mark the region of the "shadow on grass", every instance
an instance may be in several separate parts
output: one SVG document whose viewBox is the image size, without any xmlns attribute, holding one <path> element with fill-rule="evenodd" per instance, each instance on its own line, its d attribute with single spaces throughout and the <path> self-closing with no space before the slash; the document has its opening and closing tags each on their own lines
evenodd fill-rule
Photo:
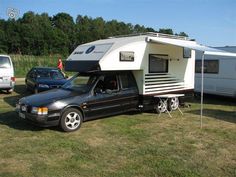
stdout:
<svg viewBox="0 0 236 177">
<path fill-rule="evenodd" d="M 223 110 L 209 109 L 204 109 L 203 112 L 203 116 L 205 116 L 220 120 L 225 121 L 232 123 L 236 123 L 236 111 L 227 111 Z M 186 112 L 191 114 L 200 115 L 200 110 L 193 110 L 189 111 L 186 111 Z"/>
<path fill-rule="evenodd" d="M 236 98 L 228 97 L 220 96 L 216 95 L 204 94 L 203 100 L 204 98 L 204 104 L 222 105 L 225 105 L 236 106 Z M 200 103 L 200 97 L 199 95 L 194 98 L 196 99 L 191 100 L 191 102 L 196 103 Z"/>
<path fill-rule="evenodd" d="M 24 85 L 16 85 L 14 91 L 18 94 L 14 96 L 11 96 L 10 94 L 7 96 L 6 96 L 3 98 L 6 103 L 13 107 L 15 107 L 16 103 L 16 101 L 17 103 L 19 99 L 25 96 L 27 96 L 31 94 L 27 91 L 26 90 Z"/>
<path fill-rule="evenodd" d="M 19 119 L 17 113 L 13 111 L 10 112 L 2 113 L 0 117 L 0 124 L 5 125 L 6 125 L 11 128 L 13 128 L 19 130 L 37 131 L 39 131 L 43 130 L 43 128 L 35 126 L 34 125 L 27 122 L 23 120 Z"/>
<path fill-rule="evenodd" d="M 3 104 L 7 104 L 11 106 L 12 107 L 8 109 L 14 111 L 3 112 L 5 113 L 0 113 L 0 124 L 5 125 L 6 125 L 11 128 L 18 129 L 16 130 L 35 131 L 41 131 L 45 129 L 59 130 L 58 129 L 57 127 L 47 128 L 39 127 L 27 121 L 20 119 L 15 111 L 15 106 L 19 99 L 25 96 L 31 95 L 30 94 L 30 92 L 27 92 L 25 88 L 25 85 L 16 85 L 14 91 L 15 93 L 16 91 L 17 95 L 8 94 L 3 92 L 4 96 L 3 99 L 5 103 Z"/>
</svg>

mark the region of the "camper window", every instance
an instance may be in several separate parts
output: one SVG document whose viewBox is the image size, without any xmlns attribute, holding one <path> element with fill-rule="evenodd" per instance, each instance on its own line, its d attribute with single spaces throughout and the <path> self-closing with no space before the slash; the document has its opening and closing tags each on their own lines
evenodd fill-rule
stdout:
<svg viewBox="0 0 236 177">
<path fill-rule="evenodd" d="M 168 60 L 165 58 L 169 56 L 165 55 L 155 55 L 151 54 L 150 56 L 149 54 L 149 73 L 167 73 L 168 71 Z"/>
<path fill-rule="evenodd" d="M 219 72 L 219 60 L 205 60 L 204 63 L 204 73 L 211 74 L 218 74 Z M 201 73 L 201 68 L 202 62 L 201 60 L 197 60 L 196 62 L 195 71 L 197 73 Z"/>
</svg>

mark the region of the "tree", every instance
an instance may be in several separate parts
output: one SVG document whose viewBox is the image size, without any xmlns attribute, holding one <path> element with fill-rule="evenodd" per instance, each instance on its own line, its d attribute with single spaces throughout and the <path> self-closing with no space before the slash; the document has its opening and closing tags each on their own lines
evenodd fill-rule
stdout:
<svg viewBox="0 0 236 177">
<path fill-rule="evenodd" d="M 161 33 L 173 35 L 174 34 L 172 29 L 168 28 L 160 28 L 159 31 L 159 33 Z"/>
<path fill-rule="evenodd" d="M 39 55 L 50 55 L 54 54 L 67 55 L 75 49 L 77 45 L 112 36 L 134 34 L 150 32 L 157 32 L 155 29 L 138 24 L 134 25 L 130 23 L 126 23 L 115 20 L 106 21 L 101 17 L 93 18 L 86 16 L 78 15 L 74 22 L 73 17 L 66 13 L 59 13 L 51 17 L 47 13 L 37 14 L 31 11 L 23 13 L 23 17 L 17 20 L 11 19 L 6 20 L 0 19 L 0 52 Z M 168 34 L 174 34 L 172 29 L 166 28 L 161 28 L 158 32 Z M 181 31 L 178 35 L 187 37 L 188 35 Z"/>
<path fill-rule="evenodd" d="M 184 32 L 181 32 L 177 35 L 187 37 L 189 36 Z"/>
</svg>

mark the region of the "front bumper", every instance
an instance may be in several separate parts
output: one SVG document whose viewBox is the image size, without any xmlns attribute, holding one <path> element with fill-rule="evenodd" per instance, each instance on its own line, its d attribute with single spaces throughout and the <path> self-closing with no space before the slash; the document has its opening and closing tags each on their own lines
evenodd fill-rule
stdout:
<svg viewBox="0 0 236 177">
<path fill-rule="evenodd" d="M 16 109 L 16 113 L 17 112 L 20 119 L 25 120 L 31 122 L 36 125 L 39 126 L 43 127 L 58 126 L 59 124 L 60 117 L 60 113 L 53 113 L 46 115 L 38 115 L 22 111 L 18 109 Z"/>
</svg>

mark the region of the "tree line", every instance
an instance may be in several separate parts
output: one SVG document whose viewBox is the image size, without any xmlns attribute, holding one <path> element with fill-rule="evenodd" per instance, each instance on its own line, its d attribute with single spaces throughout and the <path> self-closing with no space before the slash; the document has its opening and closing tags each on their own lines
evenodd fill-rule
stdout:
<svg viewBox="0 0 236 177">
<path fill-rule="evenodd" d="M 22 17 L 17 19 L 7 19 L 9 20 L 0 19 L 0 53 L 32 55 L 51 55 L 58 54 L 66 56 L 75 49 L 77 45 L 100 39 L 103 39 L 111 36 L 132 34 L 150 32 L 157 32 L 169 34 L 174 34 L 173 29 L 159 29 L 158 31 L 150 27 L 146 27 L 142 25 L 120 22 L 116 20 L 106 21 L 101 17 L 93 18 L 86 16 L 78 15 L 74 22 L 73 17 L 66 13 L 59 13 L 53 16 L 50 16 L 46 13 L 38 14 L 31 12 L 24 13 Z M 181 32 L 175 35 L 187 36 L 185 32 Z"/>
</svg>

